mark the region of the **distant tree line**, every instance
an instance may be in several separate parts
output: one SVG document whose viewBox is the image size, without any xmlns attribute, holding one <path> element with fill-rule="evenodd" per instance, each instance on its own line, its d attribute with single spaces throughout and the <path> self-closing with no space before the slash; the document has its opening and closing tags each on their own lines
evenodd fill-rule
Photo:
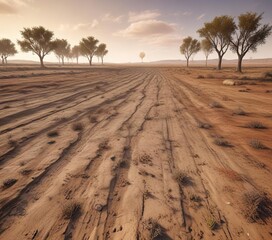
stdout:
<svg viewBox="0 0 272 240">
<path fill-rule="evenodd" d="M 223 57 L 229 48 L 238 55 L 237 71 L 242 72 L 242 61 L 245 55 L 250 51 L 256 52 L 258 46 L 264 44 L 266 39 L 272 32 L 272 26 L 268 24 L 261 24 L 263 14 L 260 14 L 249 12 L 239 15 L 238 18 L 238 23 L 235 22 L 233 17 L 225 15 L 216 17 L 210 22 L 204 23 L 204 26 L 197 31 L 203 40 L 200 43 L 198 40 L 191 37 L 184 38 L 180 47 L 181 54 L 185 55 L 187 62 L 187 68 L 189 65 L 189 60 L 192 55 L 195 54 L 201 50 L 204 52 L 206 60 L 206 67 L 207 65 L 208 56 L 214 51 L 218 54 L 218 69 L 221 70 Z"/>
<path fill-rule="evenodd" d="M 17 42 L 23 52 L 31 52 L 37 55 L 40 61 L 41 67 L 44 67 L 44 57 L 53 51 L 60 63 L 64 64 L 66 59 L 69 63 L 69 59 L 76 59 L 77 63 L 80 56 L 85 56 L 88 60 L 89 64 L 92 65 L 93 56 L 97 56 L 101 61 L 102 65 L 104 62 L 104 57 L 108 52 L 106 44 L 102 43 L 100 45 L 98 40 L 91 36 L 86 38 L 82 38 L 79 44 L 71 48 L 71 46 L 66 39 L 54 39 L 54 34 L 52 31 L 48 30 L 41 26 L 38 27 L 26 28 L 21 32 L 22 40 L 18 40 Z M 2 64 L 7 64 L 7 58 L 16 54 L 17 52 L 15 45 L 11 40 L 7 39 L 0 39 L 0 55 L 2 60 Z"/>
</svg>

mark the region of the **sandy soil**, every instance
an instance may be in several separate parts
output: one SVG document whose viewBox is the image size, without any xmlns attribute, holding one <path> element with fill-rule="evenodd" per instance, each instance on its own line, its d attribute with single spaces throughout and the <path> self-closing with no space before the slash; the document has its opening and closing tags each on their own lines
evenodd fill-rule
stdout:
<svg viewBox="0 0 272 240">
<path fill-rule="evenodd" d="M 41 70 L 34 66 L 0 70 L 0 134 L 1 138 L 0 145 L 0 239 L 53 239 L 99 240 L 106 239 L 126 240 L 163 239 L 233 239 L 272 239 L 271 203 L 272 195 L 272 81 L 262 81 L 264 72 L 271 71 L 271 68 L 247 68 L 244 74 L 236 74 L 231 67 L 220 72 L 206 68 L 149 67 L 117 66 L 90 69 L 86 68 L 49 69 Z M 239 80 L 243 85 L 225 86 L 221 83 L 226 79 Z"/>
</svg>

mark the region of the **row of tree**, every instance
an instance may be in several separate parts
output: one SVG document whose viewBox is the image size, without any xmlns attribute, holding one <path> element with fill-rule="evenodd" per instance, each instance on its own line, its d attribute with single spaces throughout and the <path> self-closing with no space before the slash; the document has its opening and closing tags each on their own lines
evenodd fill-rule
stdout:
<svg viewBox="0 0 272 240">
<path fill-rule="evenodd" d="M 79 45 L 75 45 L 73 49 L 66 39 L 54 39 L 54 33 L 41 26 L 40 27 L 26 28 L 22 31 L 21 30 L 22 40 L 17 41 L 23 52 L 32 52 L 38 56 L 40 60 L 41 67 L 44 67 L 44 57 L 50 53 L 50 52 L 54 52 L 58 59 L 64 64 L 65 58 L 69 60 L 75 58 L 78 64 L 79 56 L 83 56 L 87 58 L 90 65 L 92 65 L 92 60 L 95 55 L 100 59 L 101 59 L 102 65 L 104 57 L 108 52 L 106 44 L 102 43 L 98 45 L 99 41 L 92 36 L 84 38 L 80 41 Z M 17 52 L 15 45 L 8 39 L 0 39 L 0 55 L 2 59 L 2 64 L 7 63 L 7 58 L 16 54 Z"/>
<path fill-rule="evenodd" d="M 266 39 L 272 32 L 272 25 L 266 24 L 261 24 L 263 14 L 259 14 L 250 12 L 242 14 L 238 17 L 238 24 L 236 24 L 233 17 L 225 15 L 216 17 L 210 22 L 206 22 L 202 28 L 197 31 L 203 39 L 201 42 L 191 37 L 184 38 L 180 48 L 180 52 L 185 55 L 187 62 L 187 68 L 188 66 L 190 57 L 198 52 L 202 49 L 204 51 L 206 58 L 206 65 L 209 54 L 215 50 L 218 55 L 218 69 L 222 69 L 222 61 L 223 57 L 229 48 L 238 55 L 238 64 L 237 69 L 240 73 L 242 70 L 242 61 L 245 55 L 250 51 L 256 52 L 258 46 L 264 44 Z"/>
</svg>

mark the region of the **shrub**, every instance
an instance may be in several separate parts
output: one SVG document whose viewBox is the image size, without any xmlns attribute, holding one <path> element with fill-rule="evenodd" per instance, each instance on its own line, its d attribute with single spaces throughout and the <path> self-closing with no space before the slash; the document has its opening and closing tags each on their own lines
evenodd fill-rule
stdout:
<svg viewBox="0 0 272 240">
<path fill-rule="evenodd" d="M 5 189 L 10 187 L 14 185 L 17 181 L 17 179 L 7 179 L 3 181 L 3 188 Z"/>
<path fill-rule="evenodd" d="M 72 129 L 75 131 L 82 131 L 83 129 L 83 124 L 81 123 L 75 123 L 72 125 Z"/>
<path fill-rule="evenodd" d="M 59 135 L 58 131 L 50 131 L 52 132 L 48 132 L 47 135 L 49 137 L 55 137 L 59 136 Z"/>
<path fill-rule="evenodd" d="M 72 219 L 76 214 L 80 212 L 81 208 L 81 204 L 79 202 L 73 201 L 68 203 L 63 207 L 62 216 L 66 219 Z"/>
<path fill-rule="evenodd" d="M 257 192 L 246 192 L 243 196 L 243 213 L 246 219 L 251 222 L 256 222 L 257 220 L 265 218 L 271 215 L 271 212 L 270 201 L 264 194 Z"/>
<path fill-rule="evenodd" d="M 174 178 L 180 186 L 185 186 L 189 184 L 190 182 L 190 178 L 186 172 L 181 170 L 178 170 L 174 172 L 173 176 Z"/>
</svg>

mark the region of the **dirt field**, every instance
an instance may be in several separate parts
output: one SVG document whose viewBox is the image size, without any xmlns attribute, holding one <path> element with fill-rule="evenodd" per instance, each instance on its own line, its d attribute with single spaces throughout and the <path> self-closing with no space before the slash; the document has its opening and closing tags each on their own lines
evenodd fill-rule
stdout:
<svg viewBox="0 0 272 240">
<path fill-rule="evenodd" d="M 9 240 L 32 239 L 118 240 L 171 239 L 175 240 L 204 239 L 233 239 L 267 240 L 272 238 L 272 172 L 272 81 L 261 81 L 265 72 L 271 72 L 271 68 L 248 68 L 243 75 L 235 73 L 233 67 L 220 71 L 202 68 L 155 67 L 117 66 L 98 68 L 70 68 L 41 70 L 36 66 L 25 67 L 12 67 L 0 70 L 0 138 L 0 208 L 0 239 Z M 238 80 L 241 85 L 226 86 L 221 83 L 226 79 Z"/>
</svg>

